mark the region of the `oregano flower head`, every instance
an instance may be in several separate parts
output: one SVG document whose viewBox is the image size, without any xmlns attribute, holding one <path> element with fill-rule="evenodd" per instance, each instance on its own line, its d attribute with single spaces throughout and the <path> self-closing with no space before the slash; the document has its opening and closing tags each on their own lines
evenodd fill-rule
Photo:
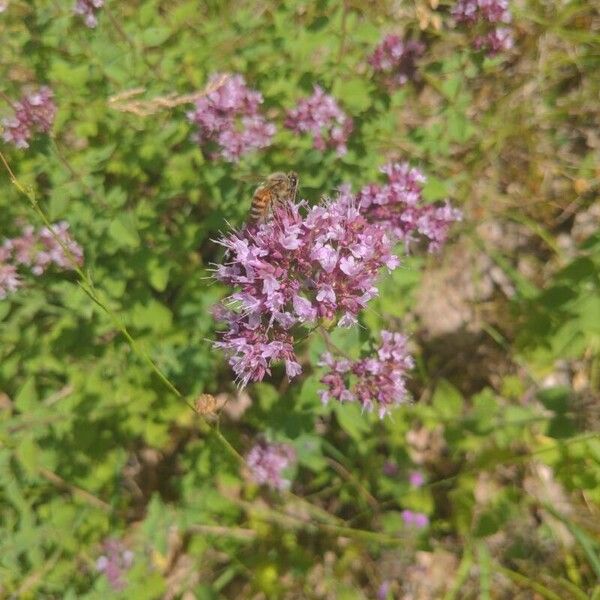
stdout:
<svg viewBox="0 0 600 600">
<path fill-rule="evenodd" d="M 219 157 L 231 162 L 237 162 L 243 155 L 255 150 L 269 146 L 276 131 L 275 126 L 264 118 L 259 109 L 264 97 L 259 92 L 248 87 L 243 76 L 239 74 L 225 76 L 216 73 L 209 79 L 209 88 L 223 80 L 214 90 L 198 99 L 194 110 L 187 113 L 188 119 L 199 128 L 195 138 L 199 144 L 208 147 L 210 154 L 213 158 Z"/>
<path fill-rule="evenodd" d="M 249 469 L 252 479 L 259 485 L 266 485 L 274 489 L 280 490 L 284 490 L 290 487 L 291 482 L 284 477 L 284 471 L 290 467 L 296 460 L 296 454 L 293 448 L 287 444 L 271 444 L 261 441 L 253 446 L 245 458 L 246 464 Z"/>
<path fill-rule="evenodd" d="M 292 378 L 302 372 L 293 348 L 297 328 L 320 321 L 332 321 L 343 327 L 355 324 L 357 315 L 377 293 L 376 280 L 382 268 L 393 269 L 400 263 L 392 251 L 393 241 L 381 227 L 369 223 L 355 206 L 351 197 L 343 193 L 335 200 L 326 200 L 310 209 L 305 202 L 291 203 L 276 210 L 274 217 L 267 222 L 232 233 L 220 239 L 219 243 L 226 248 L 226 263 L 218 266 L 214 276 L 218 280 L 234 287 L 236 291 L 227 298 L 217 313 L 218 318 L 226 322 L 228 328 L 215 345 L 225 351 L 241 385 L 262 380 L 273 362 L 284 360 L 288 377 Z"/>
<path fill-rule="evenodd" d="M 474 38 L 473 45 L 477 50 L 481 50 L 492 56 L 511 49 L 514 44 L 512 30 L 507 26 L 512 20 L 508 0 L 457 0 L 451 12 L 456 22 L 473 27 L 478 34 Z"/>
<path fill-rule="evenodd" d="M 104 0 L 76 0 L 73 10 L 74 13 L 82 17 L 86 26 L 90 28 L 95 28 L 98 23 L 96 14 L 99 9 L 104 6 Z"/>
<path fill-rule="evenodd" d="M 387 177 L 386 184 L 370 184 L 362 188 L 357 195 L 357 203 L 361 211 L 370 222 L 379 224 L 397 239 L 404 242 L 407 248 L 420 237 L 426 239 L 430 251 L 438 250 L 444 243 L 451 225 L 462 218 L 462 213 L 446 203 L 441 206 L 423 203 L 423 186 L 427 180 L 422 172 L 406 163 L 390 163 L 380 169 Z"/>
<path fill-rule="evenodd" d="M 52 231 L 47 227 L 36 230 L 30 225 L 23 228 L 21 235 L 5 240 L 0 246 L 0 300 L 16 290 L 24 283 L 17 269 L 25 267 L 30 270 L 33 275 L 40 276 L 52 265 L 64 270 L 73 269 L 73 260 L 78 265 L 83 264 L 83 251 L 81 247 L 70 235 L 68 223 L 62 221 L 51 225 Z M 65 247 L 70 253 L 65 253 Z M 56 238 L 58 237 L 62 245 Z"/>
<path fill-rule="evenodd" d="M 285 126 L 298 133 L 308 133 L 312 135 L 314 148 L 322 152 L 329 148 L 333 148 L 340 157 L 347 153 L 347 142 L 352 131 L 353 127 L 352 119 L 342 110 L 334 97 L 326 93 L 320 86 L 316 85 L 312 95 L 299 101 L 296 107 L 288 111 Z"/>
<path fill-rule="evenodd" d="M 416 60 L 425 53 L 425 46 L 421 42 L 413 40 L 404 41 L 398 35 L 390 34 L 383 38 L 368 60 L 375 72 L 381 76 L 386 84 L 391 89 L 405 85 L 408 81 L 415 78 L 417 71 Z"/>
<path fill-rule="evenodd" d="M 4 141 L 11 143 L 18 148 L 23 149 L 28 148 L 30 140 L 36 132 L 43 133 L 48 133 L 52 127 L 56 113 L 56 106 L 53 100 L 53 92 L 49 87 L 44 86 L 24 94 L 21 99 L 13 104 L 14 116 L 2 119 L 3 135 Z"/>
<path fill-rule="evenodd" d="M 373 355 L 357 360 L 351 360 L 347 358 L 336 358 L 329 352 L 323 355 L 320 364 L 329 369 L 320 381 L 325 387 L 320 393 L 321 401 L 327 404 L 331 399 L 343 402 L 359 402 L 364 410 L 370 411 L 376 410 L 381 418 L 389 413 L 390 409 L 408 401 L 405 379 L 406 372 L 413 367 L 414 362 L 408 351 L 406 337 L 401 334 L 383 330 L 381 334 L 381 343 Z"/>
</svg>

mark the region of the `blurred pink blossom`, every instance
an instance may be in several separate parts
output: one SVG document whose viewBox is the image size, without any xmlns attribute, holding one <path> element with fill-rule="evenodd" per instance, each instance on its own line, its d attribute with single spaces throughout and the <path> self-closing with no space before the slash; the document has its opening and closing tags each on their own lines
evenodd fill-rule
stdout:
<svg viewBox="0 0 600 600">
<path fill-rule="evenodd" d="M 417 488 L 423 485 L 425 481 L 425 477 L 421 471 L 412 471 L 409 475 L 409 482 L 411 486 Z"/>
<path fill-rule="evenodd" d="M 403 520 L 406 525 L 414 527 L 420 529 L 427 527 L 429 524 L 429 518 L 424 514 L 419 512 L 415 512 L 410 510 L 403 510 L 401 514 Z"/>
<path fill-rule="evenodd" d="M 476 36 L 473 43 L 476 49 L 484 51 L 491 56 L 510 50 L 514 45 L 512 30 L 505 26 L 497 26 L 501 24 L 508 25 L 512 19 L 508 0 L 457 0 L 452 10 L 452 15 L 457 22 L 484 30 Z"/>
<path fill-rule="evenodd" d="M 253 480 L 257 483 L 266 485 L 274 489 L 281 490 L 289 488 L 291 482 L 283 477 L 283 472 L 295 462 L 296 456 L 294 449 L 290 445 L 284 444 L 269 444 L 265 442 L 259 442 L 249 451 L 246 457 L 246 462 Z"/>
<path fill-rule="evenodd" d="M 414 79 L 417 71 L 416 60 L 425 52 L 425 46 L 420 42 L 411 40 L 403 41 L 399 36 L 391 34 L 386 36 L 375 49 L 372 55 L 368 59 L 375 72 L 382 75 L 385 83 L 391 88 L 399 87 L 407 83 L 409 80 Z"/>
<path fill-rule="evenodd" d="M 104 4 L 104 0 L 76 0 L 73 10 L 74 13 L 82 17 L 87 27 L 91 28 L 95 28 L 98 22 L 96 13 Z"/>
<path fill-rule="evenodd" d="M 21 235 L 13 238 L 7 239 L 0 245 L 0 299 L 15 291 L 21 286 L 21 278 L 17 271 L 18 267 L 25 267 L 30 269 L 33 274 L 37 276 L 41 275 L 52 265 L 64 270 L 72 269 L 74 261 L 79 267 L 83 262 L 83 250 L 71 236 L 69 232 L 69 225 L 63 221 L 52 225 L 52 232 L 49 228 L 44 227 L 37 231 L 31 226 L 24 227 Z M 55 234 L 62 244 L 56 239 Z"/>
<path fill-rule="evenodd" d="M 96 570 L 104 574 L 108 581 L 110 586 L 115 590 L 120 590 L 124 589 L 126 582 L 124 577 L 126 573 L 131 567 L 133 563 L 134 556 L 133 552 L 127 549 L 122 542 L 114 539 L 107 539 L 103 544 L 103 554 L 96 560 Z"/>
<path fill-rule="evenodd" d="M 242 75 L 237 74 L 226 77 L 221 85 L 205 96 L 198 99 L 194 110 L 187 112 L 188 119 L 199 128 L 195 138 L 201 145 L 214 145 L 217 149 L 213 155 L 235 163 L 243 155 L 255 150 L 269 146 L 276 129 L 274 125 L 266 120 L 259 112 L 259 108 L 263 101 L 261 93 L 248 88 Z M 215 74 L 210 78 L 209 87 L 223 79 L 223 75 Z"/>
<path fill-rule="evenodd" d="M 29 141 L 35 132 L 48 133 L 52 126 L 56 112 L 56 106 L 53 100 L 53 92 L 49 87 L 43 86 L 36 90 L 27 93 L 18 101 L 13 104 L 14 116 L 2 119 L 4 141 L 14 144 L 18 148 L 23 149 L 29 147 Z"/>
<path fill-rule="evenodd" d="M 298 133 L 310 133 L 313 137 L 314 148 L 322 152 L 329 148 L 335 149 L 338 155 L 343 157 L 347 152 L 347 142 L 353 128 L 353 121 L 340 107 L 334 98 L 317 85 L 314 89 L 313 95 L 300 100 L 295 108 L 289 111 L 285 123 L 286 127 Z"/>
</svg>

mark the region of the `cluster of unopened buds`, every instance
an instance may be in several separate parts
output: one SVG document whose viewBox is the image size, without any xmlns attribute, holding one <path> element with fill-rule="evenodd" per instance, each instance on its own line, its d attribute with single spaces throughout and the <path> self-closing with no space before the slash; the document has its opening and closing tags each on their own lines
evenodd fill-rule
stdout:
<svg viewBox="0 0 600 600">
<path fill-rule="evenodd" d="M 417 71 L 416 60 L 425 53 L 425 45 L 415 40 L 402 40 L 400 36 L 394 34 L 386 35 L 376 48 L 368 60 L 376 74 L 380 76 L 387 87 L 393 89 L 404 85 L 409 81 L 416 78 Z"/>
<path fill-rule="evenodd" d="M 42 86 L 23 95 L 21 99 L 11 104 L 15 115 L 1 119 L 3 140 L 21 149 L 28 148 L 30 140 L 36 132 L 43 133 L 48 133 L 52 127 L 56 113 L 56 106 L 53 100 L 53 92 L 48 86 Z"/>
<path fill-rule="evenodd" d="M 195 109 L 187 113 L 189 120 L 199 128 L 195 138 L 198 143 L 207 147 L 212 157 L 220 157 L 231 162 L 238 161 L 243 154 L 269 146 L 277 128 L 260 113 L 259 109 L 264 97 L 259 92 L 248 87 L 242 75 L 230 75 L 214 74 L 209 81 L 208 86 L 212 91 L 196 100 Z"/>
<path fill-rule="evenodd" d="M 95 28 L 98 24 L 96 12 L 104 6 L 104 0 L 76 0 L 73 10 L 74 13 L 82 17 L 87 27 L 91 28 Z"/>
<path fill-rule="evenodd" d="M 73 262 L 80 266 L 83 261 L 83 252 L 80 246 L 73 240 L 68 231 L 69 227 L 67 223 L 63 221 L 52 225 L 52 231 L 46 226 L 37 231 L 31 226 L 26 226 L 23 230 L 21 235 L 13 238 L 7 239 L 0 245 L 0 299 L 4 299 L 9 294 L 16 291 L 23 283 L 19 271 L 20 266 L 27 268 L 36 276 L 41 275 L 52 265 L 64 270 L 73 269 Z"/>
<path fill-rule="evenodd" d="M 490 55 L 494 55 L 511 49 L 514 43 L 512 31 L 509 26 L 512 19 L 509 7 L 509 0 L 457 0 L 452 10 L 452 15 L 457 22 L 471 27 L 475 27 L 478 32 L 473 42 L 476 49 L 481 50 Z"/>
<path fill-rule="evenodd" d="M 227 326 L 214 346 L 225 352 L 241 387 L 270 375 L 273 363 L 283 362 L 289 379 L 301 374 L 302 368 L 295 352 L 295 344 L 306 337 L 307 328 L 324 330 L 356 326 L 359 314 L 378 293 L 377 283 L 381 271 L 393 271 L 401 263 L 393 250 L 399 241 L 407 247 L 419 234 L 427 240 L 430 248 L 437 249 L 446 237 L 449 226 L 460 217 L 460 212 L 447 206 L 423 205 L 421 196 L 422 174 L 403 164 L 392 164 L 382 169 L 389 177 L 388 184 L 367 186 L 354 196 L 347 186 L 342 188 L 335 199 L 325 199 L 310 208 L 305 201 L 292 202 L 276 207 L 271 218 L 225 235 L 218 241 L 226 250 L 224 263 L 217 266 L 213 277 L 235 289 L 215 310 L 215 317 Z M 327 388 L 321 399 L 356 400 L 367 410 L 376 410 L 382 416 L 393 406 L 405 401 L 404 374 L 412 363 L 407 351 L 405 337 L 384 331 L 381 344 L 374 358 L 357 361 L 338 362 L 326 355 L 322 361 L 330 370 L 331 379 L 322 379 Z M 347 380 L 351 373 L 354 384 Z"/>
</svg>

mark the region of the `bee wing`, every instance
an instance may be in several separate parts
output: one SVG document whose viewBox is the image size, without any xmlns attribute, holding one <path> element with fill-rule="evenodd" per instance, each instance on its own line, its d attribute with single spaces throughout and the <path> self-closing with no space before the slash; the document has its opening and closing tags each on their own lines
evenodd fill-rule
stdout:
<svg viewBox="0 0 600 600">
<path fill-rule="evenodd" d="M 237 176 L 240 181 L 248 183 L 258 184 L 265 181 L 269 175 L 258 174 L 253 172 L 251 173 L 245 173 Z"/>
</svg>

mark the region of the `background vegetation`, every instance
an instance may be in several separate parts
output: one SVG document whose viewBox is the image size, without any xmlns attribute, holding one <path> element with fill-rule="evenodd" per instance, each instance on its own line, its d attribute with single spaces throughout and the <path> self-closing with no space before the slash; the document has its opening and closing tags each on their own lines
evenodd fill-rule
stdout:
<svg viewBox="0 0 600 600">
<path fill-rule="evenodd" d="M 515 48 L 493 59 L 472 50 L 470 30 L 453 26 L 447 1 L 318 2 L 109 1 L 99 12 L 97 28 L 87 28 L 68 1 L 11 1 L 0 17 L 0 91 L 16 99 L 27 84 L 48 84 L 54 91 L 58 114 L 50 136 L 40 135 L 23 151 L 2 143 L 1 152 L 34 203 L 19 191 L 2 168 L 0 239 L 17 236 L 24 224 L 42 227 L 41 212 L 52 222 L 66 220 L 85 253 L 82 283 L 75 272 L 49 271 L 0 302 L 0 596 L 20 598 L 549 598 L 600 598 L 600 291 L 599 176 L 600 10 L 585 0 L 522 0 L 512 3 Z M 382 421 L 350 404 L 322 406 L 318 398 L 320 340 L 304 348 L 304 377 L 288 386 L 282 373 L 238 393 L 228 365 L 208 341 L 215 336 L 211 308 L 225 291 L 208 280 L 210 264 L 222 255 L 213 239 L 230 224 L 242 224 L 258 177 L 290 167 L 300 174 L 301 196 L 313 201 L 347 181 L 356 189 L 378 177 L 378 168 L 390 159 L 408 160 L 428 173 L 427 201 L 450 198 L 466 215 L 440 255 L 415 254 L 382 284 L 363 321 L 375 336 L 381 328 L 408 331 L 417 363 L 409 381 L 413 402 Z M 265 97 L 263 109 L 275 123 L 318 83 L 354 118 L 347 155 L 314 151 L 310 138 L 279 128 L 271 146 L 234 164 L 208 158 L 193 140 L 187 104 L 162 105 L 155 99 L 201 91 L 213 72 L 239 73 Z M 291 492 L 275 493 L 253 484 L 230 448 L 243 455 L 260 437 L 292 444 L 298 455 Z M 391 92 L 380 85 L 366 59 L 383 35 L 394 32 L 426 43 L 417 80 Z M 124 590 L 115 590 L 96 564 L 110 538 L 134 554 Z M 185 404 L 208 392 L 227 405 L 205 420 Z M 427 514 L 431 525 L 418 530 L 403 523 L 403 509 Z M 362 344 L 357 328 L 338 341 L 353 352 Z M 166 386 L 148 360 L 153 361 L 183 396 Z M 421 488 L 408 483 L 413 470 L 426 477 Z M 121 335 L 125 326 L 136 343 Z"/>
</svg>

